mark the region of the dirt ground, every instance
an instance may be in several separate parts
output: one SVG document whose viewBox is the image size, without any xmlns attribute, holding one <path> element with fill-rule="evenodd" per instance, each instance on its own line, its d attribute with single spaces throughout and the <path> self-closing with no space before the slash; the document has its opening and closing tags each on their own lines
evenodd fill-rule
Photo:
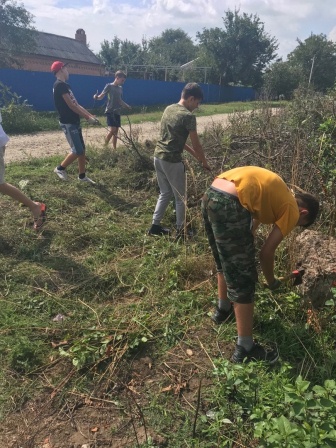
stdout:
<svg viewBox="0 0 336 448">
<path fill-rule="evenodd" d="M 38 158 L 56 155 L 63 155 L 69 153 L 69 147 L 67 142 L 63 135 L 61 130 L 55 131 L 42 132 L 31 134 L 26 134 L 15 136 L 10 136 L 11 138 L 6 149 L 6 162 L 9 163 L 15 161 L 24 161 L 33 158 Z M 158 138 L 159 130 L 159 123 L 146 122 L 141 124 L 132 125 L 132 133 L 138 137 L 139 141 L 153 140 Z M 83 129 L 84 139 L 87 145 L 96 145 L 101 146 L 104 142 L 104 137 L 106 133 L 106 129 L 102 126 L 95 127 L 91 126 L 87 127 L 84 124 Z M 226 125 L 228 122 L 229 114 L 219 114 L 205 117 L 197 117 L 197 124 L 199 133 L 203 132 L 206 127 L 219 123 Z M 124 129 L 129 135 L 129 126 L 127 125 Z"/>
<path fill-rule="evenodd" d="M 200 414 L 204 415 L 209 409 L 207 391 L 213 381 L 211 373 L 213 366 L 211 359 L 220 356 L 228 358 L 233 349 L 233 343 L 217 345 L 214 338 L 209 338 L 213 326 L 209 318 L 204 320 L 204 328 L 191 330 L 187 336 L 188 343 L 182 341 L 168 351 L 159 362 L 149 353 L 141 353 L 113 374 L 109 381 L 108 392 L 103 380 L 98 389 L 89 395 L 75 391 L 70 393 L 63 399 L 61 408 L 58 401 L 62 393 L 62 380 L 60 388 L 54 389 L 50 388 L 50 379 L 54 380 L 61 371 L 67 368 L 62 362 L 44 373 L 47 382 L 45 390 L 34 399 L 28 401 L 16 412 L 12 413 L 4 424 L 0 424 L 0 448 L 131 448 L 145 444 L 147 438 L 151 436 L 154 446 L 160 448 L 169 447 L 170 434 L 159 435 L 147 424 L 141 409 L 149 411 L 152 399 L 157 402 L 154 412 L 159 412 L 160 406 L 169 406 L 170 400 L 179 401 L 182 410 L 190 412 L 190 408 L 195 410 L 198 405 Z M 183 423 L 177 415 L 175 426 L 171 431 L 176 431 Z M 71 379 L 71 370 L 66 379 Z"/>
</svg>

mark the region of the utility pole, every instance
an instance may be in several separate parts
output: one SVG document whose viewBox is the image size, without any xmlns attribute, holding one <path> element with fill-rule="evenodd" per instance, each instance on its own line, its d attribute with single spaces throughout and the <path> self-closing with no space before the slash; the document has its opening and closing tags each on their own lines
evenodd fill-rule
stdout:
<svg viewBox="0 0 336 448">
<path fill-rule="evenodd" d="M 309 79 L 308 86 L 310 86 L 312 76 L 315 60 L 316 54 L 315 54 L 312 59 L 312 61 L 310 73 Z"/>
</svg>

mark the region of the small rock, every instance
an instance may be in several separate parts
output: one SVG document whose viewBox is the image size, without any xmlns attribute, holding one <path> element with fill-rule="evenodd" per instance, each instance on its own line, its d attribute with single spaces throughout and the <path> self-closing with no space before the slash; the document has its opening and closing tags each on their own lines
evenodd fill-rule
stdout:
<svg viewBox="0 0 336 448">
<path fill-rule="evenodd" d="M 61 314 L 57 314 L 52 320 L 54 322 L 63 322 L 63 321 L 65 318 L 65 316 Z"/>
</svg>

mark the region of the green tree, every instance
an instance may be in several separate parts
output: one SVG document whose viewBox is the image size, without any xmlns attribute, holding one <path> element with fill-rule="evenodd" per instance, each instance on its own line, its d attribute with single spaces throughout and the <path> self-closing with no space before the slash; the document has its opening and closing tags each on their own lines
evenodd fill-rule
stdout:
<svg viewBox="0 0 336 448">
<path fill-rule="evenodd" d="M 98 55 L 104 64 L 111 70 L 115 70 L 119 68 L 127 69 L 133 76 L 137 73 L 141 76 L 152 76 L 157 79 L 165 79 L 174 80 L 178 79 L 181 74 L 179 69 L 157 69 L 158 66 L 162 67 L 171 66 L 179 67 L 187 62 L 193 60 L 196 56 L 197 48 L 188 35 L 182 29 L 167 29 L 159 36 L 147 41 L 144 37 L 141 44 L 137 44 L 127 40 L 123 41 L 116 37 L 110 43 L 105 39 L 101 45 L 101 49 Z M 133 66 L 140 66 L 137 68 Z"/>
<path fill-rule="evenodd" d="M 300 83 L 303 82 L 304 77 L 302 71 L 300 67 L 291 65 L 288 61 L 277 61 L 270 66 L 267 70 L 264 76 L 264 88 L 267 93 L 272 97 L 277 97 L 277 98 L 281 95 L 288 99 L 291 97 L 295 89 L 299 87 Z"/>
<path fill-rule="evenodd" d="M 145 64 L 146 44 L 146 40 L 143 40 L 142 45 L 134 43 L 128 40 L 120 40 L 116 35 L 113 40 L 114 41 L 109 42 L 105 39 L 101 44 L 101 49 L 98 55 L 107 68 L 113 71 L 120 69 L 124 69 L 133 72 L 141 71 L 140 67 L 137 69 L 130 66 L 141 66 Z"/>
<path fill-rule="evenodd" d="M 148 51 L 146 57 L 146 62 L 151 68 L 153 76 L 157 79 L 174 81 L 179 79 L 182 75 L 178 67 L 187 63 L 195 59 L 197 51 L 197 47 L 189 36 L 181 29 L 167 29 L 160 34 L 160 36 L 152 38 L 148 42 Z M 163 69 L 157 69 L 158 66 L 163 67 L 175 67 L 177 68 Z"/>
<path fill-rule="evenodd" d="M 206 65 L 211 64 L 215 69 L 216 76 L 219 77 L 221 83 L 225 85 L 232 84 L 241 84 L 257 88 L 262 86 L 263 74 L 267 66 L 276 56 L 276 51 L 278 47 L 276 39 L 265 32 L 264 25 L 257 15 L 249 15 L 245 13 L 240 14 L 239 10 L 232 11 L 228 10 L 223 18 L 224 28 L 218 28 L 205 29 L 201 32 L 197 33 L 197 37 L 200 42 L 201 48 L 201 56 L 202 60 Z"/>
<path fill-rule="evenodd" d="M 181 29 L 167 29 L 162 32 L 160 36 L 152 38 L 148 43 L 148 62 L 158 65 L 174 65 L 179 66 L 191 61 L 196 57 L 197 48 L 190 37 Z"/>
<path fill-rule="evenodd" d="M 336 44 L 333 42 L 327 39 L 326 35 L 322 34 L 316 35 L 312 34 L 304 41 L 297 40 L 298 45 L 288 56 L 288 60 L 291 65 L 300 69 L 302 72 L 305 82 L 312 85 L 318 90 L 323 92 L 334 86 L 336 73 Z"/>
<path fill-rule="evenodd" d="M 0 68 L 10 67 L 14 65 L 20 65 L 18 57 L 21 54 L 25 52 L 31 52 L 32 48 L 36 45 L 34 36 L 33 15 L 26 10 L 22 4 L 18 4 L 12 0 L 0 0 Z"/>
</svg>

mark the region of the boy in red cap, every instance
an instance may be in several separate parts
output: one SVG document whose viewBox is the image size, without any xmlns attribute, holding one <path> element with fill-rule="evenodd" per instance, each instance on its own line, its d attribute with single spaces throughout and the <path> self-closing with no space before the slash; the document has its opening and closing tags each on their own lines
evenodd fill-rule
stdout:
<svg viewBox="0 0 336 448">
<path fill-rule="evenodd" d="M 85 168 L 86 164 L 85 150 L 85 146 L 80 123 L 80 117 L 85 118 L 90 124 L 98 124 L 99 120 L 91 114 L 83 107 L 79 105 L 71 90 L 70 86 L 67 82 L 69 75 L 66 64 L 60 61 L 55 61 L 51 66 L 51 70 L 55 75 L 57 79 L 53 87 L 53 93 L 55 106 L 58 112 L 60 125 L 64 132 L 71 149 L 71 153 L 67 155 L 60 165 L 53 170 L 63 182 L 69 180 L 66 168 L 78 158 L 78 172 L 79 170 L 78 181 L 95 184 L 95 182 L 86 176 Z"/>
</svg>

